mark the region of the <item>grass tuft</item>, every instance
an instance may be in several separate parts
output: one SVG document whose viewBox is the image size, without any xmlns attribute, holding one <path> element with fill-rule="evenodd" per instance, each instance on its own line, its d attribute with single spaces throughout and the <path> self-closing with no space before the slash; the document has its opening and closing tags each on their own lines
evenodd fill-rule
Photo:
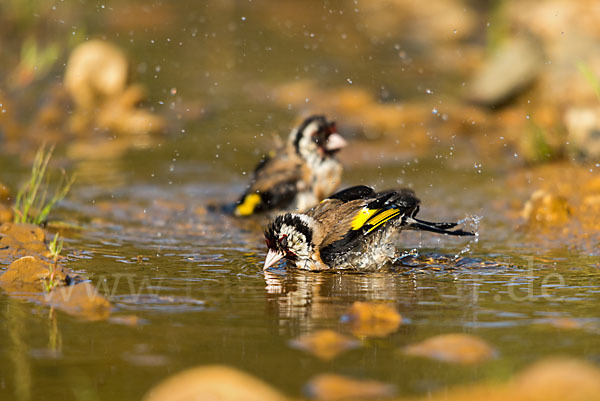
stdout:
<svg viewBox="0 0 600 401">
<path fill-rule="evenodd" d="M 58 260 L 63 247 L 63 239 L 59 237 L 59 233 L 56 233 L 52 242 L 48 246 L 52 258 L 52 262 L 50 266 L 50 273 L 49 278 L 45 286 L 46 292 L 50 292 L 58 283 L 56 281 L 56 272 Z"/>
<path fill-rule="evenodd" d="M 61 178 L 57 187 L 52 196 L 48 199 L 48 194 L 49 184 L 46 172 L 48 164 L 54 150 L 54 146 L 50 147 L 48 152 L 43 144 L 37 152 L 34 160 L 30 179 L 21 189 L 17 195 L 14 210 L 14 223 L 31 223 L 36 225 L 40 225 L 46 221 L 50 212 L 55 205 L 66 197 L 74 181 L 74 177 L 68 178 L 64 170 L 62 172 Z"/>
</svg>

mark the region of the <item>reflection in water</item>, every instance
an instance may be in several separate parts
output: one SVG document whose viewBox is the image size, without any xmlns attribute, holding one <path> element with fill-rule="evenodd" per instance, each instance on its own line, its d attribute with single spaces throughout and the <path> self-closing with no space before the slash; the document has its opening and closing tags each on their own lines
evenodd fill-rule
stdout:
<svg viewBox="0 0 600 401">
<path fill-rule="evenodd" d="M 5 317 L 11 343 L 9 354 L 13 364 L 14 374 L 14 384 L 16 400 L 21 401 L 31 400 L 31 389 L 32 383 L 31 366 L 29 356 L 29 348 L 24 339 L 26 334 L 25 322 L 27 315 L 25 311 L 25 307 L 22 303 L 11 298 L 7 298 L 7 303 L 5 311 Z"/>
<path fill-rule="evenodd" d="M 402 277 L 387 273 L 361 274 L 336 274 L 296 271 L 284 273 L 266 271 L 265 275 L 268 307 L 271 312 L 279 318 L 280 331 L 288 335 L 296 335 L 311 331 L 327 322 L 339 322 L 341 317 L 347 312 L 350 305 L 356 300 L 388 300 L 393 301 L 398 300 L 399 286 L 405 286 Z"/>
<path fill-rule="evenodd" d="M 56 355 L 60 355 L 62 351 L 62 336 L 60 331 L 58 327 L 58 322 L 56 310 L 52 306 L 50 309 L 48 322 L 49 324 L 49 338 L 48 347 L 49 351 Z"/>
<path fill-rule="evenodd" d="M 476 310 L 491 300 L 489 295 L 496 293 L 485 288 L 488 281 L 487 272 L 498 272 L 499 264 L 468 258 L 456 258 L 435 254 L 412 254 L 400 260 L 387 272 L 361 274 L 357 273 L 318 273 L 292 270 L 288 271 L 265 271 L 268 310 L 278 319 L 278 331 L 283 335 L 295 336 L 318 329 L 338 325 L 348 313 L 350 306 L 356 301 L 391 301 L 414 313 L 432 308 L 443 308 L 460 306 L 463 311 L 462 319 L 468 321 L 470 325 L 476 325 L 478 320 Z"/>
</svg>

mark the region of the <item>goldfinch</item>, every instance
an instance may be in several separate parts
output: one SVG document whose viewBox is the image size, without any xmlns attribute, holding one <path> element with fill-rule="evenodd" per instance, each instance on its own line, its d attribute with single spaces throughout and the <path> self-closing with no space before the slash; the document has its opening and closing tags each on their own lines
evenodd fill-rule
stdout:
<svg viewBox="0 0 600 401">
<path fill-rule="evenodd" d="M 377 193 L 372 188 L 365 186 L 355 186 L 339 192 L 325 200 L 304 214 L 288 213 L 277 216 L 267 227 L 265 234 L 268 251 L 264 265 L 265 271 L 284 257 L 299 269 L 312 270 L 345 269 L 366 271 L 376 270 L 393 259 L 395 252 L 391 238 L 403 229 L 422 230 L 442 234 L 458 236 L 472 236 L 474 233 L 457 229 L 452 230 L 459 223 L 437 223 L 424 221 L 415 217 L 419 210 L 420 201 L 410 189 Z"/>
<path fill-rule="evenodd" d="M 256 168 L 248 188 L 236 204 L 234 211 L 235 216 L 248 216 L 258 212 L 262 212 L 276 209 L 303 212 L 314 206 L 320 201 L 334 193 L 341 181 L 342 171 L 342 164 L 336 159 L 335 154 L 347 144 L 343 138 L 336 130 L 335 123 L 327 121 L 325 117 L 320 115 L 315 115 L 304 120 L 301 125 L 292 130 L 287 144 L 281 149 L 262 159 Z"/>
</svg>

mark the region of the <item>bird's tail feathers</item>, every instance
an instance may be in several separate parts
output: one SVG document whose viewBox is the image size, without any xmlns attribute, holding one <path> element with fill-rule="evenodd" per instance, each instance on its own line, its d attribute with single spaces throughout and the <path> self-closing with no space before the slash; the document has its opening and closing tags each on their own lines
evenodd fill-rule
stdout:
<svg viewBox="0 0 600 401">
<path fill-rule="evenodd" d="M 450 229 L 455 227 L 459 224 L 458 223 L 448 222 L 430 222 L 423 220 L 412 217 L 417 222 L 428 226 L 433 227 L 444 230 Z"/>
<path fill-rule="evenodd" d="M 426 221 L 414 218 L 408 218 L 407 221 L 408 226 L 416 230 L 420 230 L 432 232 L 440 234 L 459 236 L 471 236 L 476 235 L 472 232 L 467 231 L 460 229 L 450 230 L 458 225 L 458 223 L 449 223 L 443 222 L 439 223 Z"/>
</svg>

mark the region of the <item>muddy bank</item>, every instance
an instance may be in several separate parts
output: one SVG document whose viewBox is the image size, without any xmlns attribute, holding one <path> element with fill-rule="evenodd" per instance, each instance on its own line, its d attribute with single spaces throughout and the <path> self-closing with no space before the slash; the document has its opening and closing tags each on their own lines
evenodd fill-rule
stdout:
<svg viewBox="0 0 600 401">
<path fill-rule="evenodd" d="M 90 283 L 80 276 L 51 258 L 51 253 L 46 244 L 45 233 L 41 228 L 30 224 L 3 223 L 0 227 L 0 261 L 4 264 L 10 263 L 8 267 L 0 276 L 0 287 L 9 295 L 53 307 L 70 314 L 89 320 L 96 320 L 108 318 L 113 308 L 109 301 Z"/>
</svg>

